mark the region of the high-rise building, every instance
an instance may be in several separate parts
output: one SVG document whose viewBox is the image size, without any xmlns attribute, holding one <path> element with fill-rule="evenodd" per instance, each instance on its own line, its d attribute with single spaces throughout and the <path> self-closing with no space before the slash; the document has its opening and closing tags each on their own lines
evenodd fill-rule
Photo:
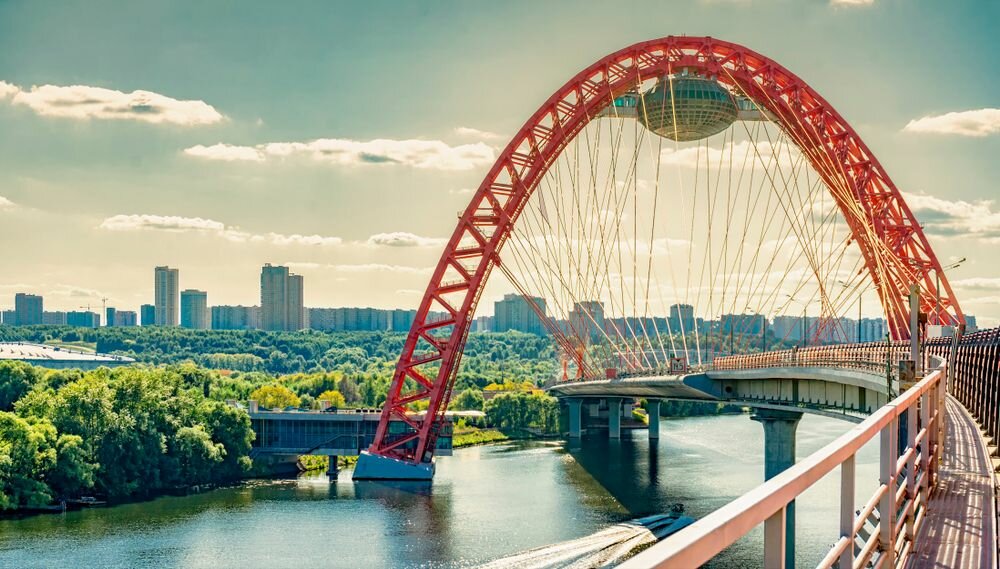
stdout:
<svg viewBox="0 0 1000 569">
<path fill-rule="evenodd" d="M 513 330 L 544 336 L 546 330 L 538 312 L 545 316 L 546 312 L 546 302 L 544 298 L 536 297 L 526 298 L 517 294 L 506 294 L 503 299 L 494 303 L 494 317 L 493 322 L 494 330 L 498 332 Z"/>
<path fill-rule="evenodd" d="M 416 310 L 393 309 L 390 318 L 390 329 L 396 331 L 405 332 L 410 330 L 416 317 Z M 490 320 L 492 326 L 492 317 L 488 317 Z"/>
<path fill-rule="evenodd" d="M 569 314 L 569 333 L 573 336 L 584 340 L 593 341 L 598 340 L 604 333 L 605 327 L 603 302 L 597 301 L 582 301 L 575 303 Z"/>
<path fill-rule="evenodd" d="M 144 304 L 140 306 L 140 324 L 143 326 L 155 325 L 155 306 L 151 304 Z"/>
<path fill-rule="evenodd" d="M 970 314 L 965 314 L 966 329 L 965 333 L 973 333 L 978 331 L 977 321 L 975 316 Z"/>
<path fill-rule="evenodd" d="M 15 296 L 15 316 L 17 325 L 38 325 L 42 324 L 43 304 L 43 296 L 24 293 L 17 293 Z"/>
<path fill-rule="evenodd" d="M 16 312 L 13 310 L 4 310 L 0 315 L 2 321 L 1 323 L 5 325 L 16 325 Z"/>
<path fill-rule="evenodd" d="M 117 320 L 116 316 L 117 310 L 113 307 L 107 307 L 105 311 L 105 326 L 109 327 L 113 327 L 117 325 Z"/>
<path fill-rule="evenodd" d="M 91 311 L 71 311 L 66 313 L 67 319 L 67 325 L 71 326 L 80 327 L 96 328 L 100 326 L 101 320 L 100 315 Z"/>
<path fill-rule="evenodd" d="M 66 312 L 56 311 L 45 311 L 42 316 L 43 324 L 50 325 L 67 325 L 67 316 Z"/>
<path fill-rule="evenodd" d="M 475 332 L 490 332 L 493 328 L 493 316 L 477 316 L 470 326 L 470 331 Z"/>
<path fill-rule="evenodd" d="M 193 289 L 190 289 L 180 292 L 181 310 L 181 326 L 185 328 L 198 329 L 208 329 L 210 322 L 207 300 L 207 292 Z"/>
<path fill-rule="evenodd" d="M 211 316 L 212 320 L 211 327 L 215 330 L 241 330 L 256 329 L 260 328 L 260 307 L 254 306 L 213 306 L 211 309 Z"/>
<path fill-rule="evenodd" d="M 160 266 L 155 268 L 154 274 L 155 280 L 154 286 L 155 324 L 161 326 L 178 326 L 179 271 L 166 266 Z"/>
<path fill-rule="evenodd" d="M 133 327 L 137 325 L 137 315 L 135 311 L 116 311 L 115 316 L 115 321 L 114 326 L 121 327 Z"/>
<path fill-rule="evenodd" d="M 287 267 L 265 264 L 261 271 L 261 329 L 273 331 L 287 329 L 287 310 L 288 296 L 287 292 L 289 271 Z"/>
<path fill-rule="evenodd" d="M 743 335 L 759 335 L 763 332 L 764 324 L 764 316 L 757 314 L 724 314 L 721 318 L 721 331 L 726 334 Z"/>
<path fill-rule="evenodd" d="M 304 280 L 301 275 L 289 274 L 287 289 L 287 330 L 300 330 L 308 328 L 308 317 L 304 305 Z"/>
<path fill-rule="evenodd" d="M 671 333 L 686 334 L 695 332 L 695 327 L 694 306 L 687 304 L 672 304 L 669 309 L 669 324 Z"/>
<path fill-rule="evenodd" d="M 307 316 L 304 305 L 304 279 L 301 275 L 290 274 L 287 267 L 265 264 L 261 272 L 261 327 L 265 330 L 300 330 L 308 327 Z"/>
</svg>

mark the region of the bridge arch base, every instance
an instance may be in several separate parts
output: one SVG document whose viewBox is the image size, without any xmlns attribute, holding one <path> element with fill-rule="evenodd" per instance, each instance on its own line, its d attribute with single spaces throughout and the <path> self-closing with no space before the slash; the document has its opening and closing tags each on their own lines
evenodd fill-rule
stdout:
<svg viewBox="0 0 1000 569">
<path fill-rule="evenodd" d="M 433 478 L 435 467 L 434 462 L 422 463 L 415 463 L 386 456 L 374 454 L 367 451 L 361 451 L 353 475 L 353 480 L 402 480 L 425 481 L 430 482 Z"/>
</svg>

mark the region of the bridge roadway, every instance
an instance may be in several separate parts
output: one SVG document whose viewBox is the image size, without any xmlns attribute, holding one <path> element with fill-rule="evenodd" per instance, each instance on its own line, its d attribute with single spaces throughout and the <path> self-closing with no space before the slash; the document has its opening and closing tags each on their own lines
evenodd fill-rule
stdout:
<svg viewBox="0 0 1000 569">
<path fill-rule="evenodd" d="M 891 375 L 888 379 L 883 367 L 880 375 L 872 370 L 849 368 L 825 367 L 810 365 L 789 365 L 751 369 L 725 370 L 708 370 L 703 372 L 671 375 L 655 375 L 599 380 L 573 381 L 556 384 L 548 388 L 549 393 L 570 402 L 574 399 L 638 398 L 687 400 L 742 404 L 760 408 L 787 409 L 794 406 L 795 411 L 803 411 L 858 422 L 889 401 L 888 388 L 891 381 L 893 392 L 898 391 L 898 381 Z"/>
</svg>

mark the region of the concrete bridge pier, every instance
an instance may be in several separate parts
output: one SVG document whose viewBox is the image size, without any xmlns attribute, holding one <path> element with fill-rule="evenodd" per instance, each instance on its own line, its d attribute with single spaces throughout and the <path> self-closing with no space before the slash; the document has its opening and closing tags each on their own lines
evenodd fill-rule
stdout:
<svg viewBox="0 0 1000 569">
<path fill-rule="evenodd" d="M 620 439 L 621 435 L 621 424 L 622 398 L 607 398 L 608 410 L 608 435 L 610 439 Z"/>
<path fill-rule="evenodd" d="M 332 481 L 336 481 L 339 475 L 338 456 L 334 455 L 330 455 L 328 458 L 328 472 L 327 470 L 328 478 Z"/>
<path fill-rule="evenodd" d="M 582 432 L 582 412 L 583 400 L 579 398 L 566 398 L 569 415 L 569 437 L 576 439 L 580 439 Z"/>
<path fill-rule="evenodd" d="M 755 411 L 751 419 L 762 424 L 764 430 L 765 480 L 769 480 L 795 464 L 796 435 L 797 425 L 802 416 L 802 412 L 797 412 L 762 408 Z M 794 500 L 786 506 L 785 521 L 785 568 L 795 568 L 795 515 Z M 765 543 L 765 549 L 770 544 Z"/>
<path fill-rule="evenodd" d="M 661 401 L 657 399 L 647 399 L 647 403 L 646 408 L 648 420 L 648 437 L 651 439 L 659 439 L 660 409 L 660 405 Z"/>
</svg>

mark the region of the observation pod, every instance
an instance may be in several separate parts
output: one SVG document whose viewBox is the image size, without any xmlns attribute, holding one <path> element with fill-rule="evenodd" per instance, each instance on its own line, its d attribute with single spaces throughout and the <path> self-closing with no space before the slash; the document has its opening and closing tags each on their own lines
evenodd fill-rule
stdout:
<svg viewBox="0 0 1000 569">
<path fill-rule="evenodd" d="M 739 108 L 732 93 L 713 79 L 684 75 L 676 75 L 660 78 L 653 88 L 641 95 L 637 111 L 639 122 L 650 131 L 662 137 L 681 142 L 700 140 L 721 132 L 730 126 L 738 117 Z"/>
</svg>

